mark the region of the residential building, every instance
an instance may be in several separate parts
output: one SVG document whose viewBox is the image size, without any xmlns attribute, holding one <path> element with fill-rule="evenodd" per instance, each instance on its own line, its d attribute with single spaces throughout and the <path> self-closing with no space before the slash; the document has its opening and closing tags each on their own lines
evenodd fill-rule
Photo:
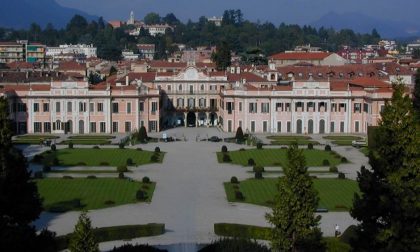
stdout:
<svg viewBox="0 0 420 252">
<path fill-rule="evenodd" d="M 292 65 L 304 63 L 313 65 L 317 66 L 322 65 L 328 65 L 332 66 L 339 65 L 343 65 L 347 63 L 347 60 L 335 53 L 325 52 L 304 52 L 289 51 L 276 54 L 269 57 L 269 60 L 274 63 L 277 67 L 282 66 Z"/>
<path fill-rule="evenodd" d="M 207 18 L 207 21 L 211 23 L 214 23 L 216 27 L 217 25 L 218 27 L 222 25 L 223 19 L 223 17 L 219 17 L 213 16 L 214 17 Z"/>
<path fill-rule="evenodd" d="M 137 44 L 137 48 L 138 48 L 140 54 L 140 58 L 145 59 L 153 60 L 154 59 L 155 51 L 155 44 Z"/>
<path fill-rule="evenodd" d="M 8 63 L 18 61 L 25 61 L 26 54 L 25 53 L 25 44 L 17 42 L 0 42 L 0 63 Z"/>
<path fill-rule="evenodd" d="M 61 55 L 70 54 L 82 54 L 86 56 L 86 58 L 97 57 L 97 48 L 92 45 L 80 44 L 73 45 L 71 44 L 63 44 L 65 45 L 60 45 L 57 47 L 47 47 L 46 55 L 50 57 L 60 57 Z"/>
</svg>

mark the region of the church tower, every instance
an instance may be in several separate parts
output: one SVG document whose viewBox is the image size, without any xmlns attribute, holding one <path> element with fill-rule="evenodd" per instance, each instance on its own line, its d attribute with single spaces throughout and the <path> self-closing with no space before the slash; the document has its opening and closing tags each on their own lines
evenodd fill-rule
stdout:
<svg viewBox="0 0 420 252">
<path fill-rule="evenodd" d="M 134 16 L 134 12 L 132 11 L 131 10 L 129 19 L 127 23 L 129 25 L 134 25 L 135 20 Z"/>
</svg>

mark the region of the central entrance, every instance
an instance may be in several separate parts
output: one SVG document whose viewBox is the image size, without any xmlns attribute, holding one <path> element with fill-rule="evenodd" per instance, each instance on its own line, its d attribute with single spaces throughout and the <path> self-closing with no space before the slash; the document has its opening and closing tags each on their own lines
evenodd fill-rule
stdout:
<svg viewBox="0 0 420 252">
<path fill-rule="evenodd" d="M 188 111 L 187 118 L 187 126 L 190 127 L 196 127 L 196 117 L 195 113 L 190 111 L 189 113 Z"/>
</svg>

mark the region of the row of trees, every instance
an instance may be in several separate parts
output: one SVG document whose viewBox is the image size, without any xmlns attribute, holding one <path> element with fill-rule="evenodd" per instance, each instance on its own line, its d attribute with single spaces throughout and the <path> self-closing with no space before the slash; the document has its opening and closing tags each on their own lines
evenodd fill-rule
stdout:
<svg viewBox="0 0 420 252">
<path fill-rule="evenodd" d="M 369 34 L 360 34 L 348 29 L 337 31 L 331 28 L 322 27 L 318 29 L 310 26 L 288 25 L 283 23 L 278 26 L 268 22 L 263 23 L 246 21 L 243 14 L 240 10 L 225 10 L 223 17 L 223 22 L 220 28 L 203 16 L 196 22 L 190 20 L 184 24 L 178 20 L 174 14 L 170 13 L 163 17 L 156 13 L 149 13 L 143 18 L 146 24 L 166 23 L 174 26 L 174 30 L 168 30 L 165 35 L 152 37 L 144 30 L 140 32 L 140 36 L 136 37 L 130 36 L 126 31 L 135 27 L 125 26 L 114 29 L 101 18 L 88 22 L 83 16 L 75 15 L 64 29 L 55 29 L 53 25 L 49 24 L 43 29 L 35 23 L 27 30 L 16 30 L 0 28 L 0 40 L 8 40 L 27 39 L 31 41 L 37 41 L 52 46 L 64 43 L 94 43 L 98 48 L 99 57 L 112 60 L 119 59 L 122 49 L 129 49 L 136 50 L 136 43 L 153 43 L 157 46 L 157 59 L 165 58 L 176 49 L 172 44 L 177 43 L 185 44 L 190 47 L 203 46 L 214 46 L 224 43 L 235 52 L 241 55 L 247 63 L 265 63 L 257 56 L 262 55 L 268 55 L 278 52 L 293 49 L 296 45 L 309 44 L 320 47 L 325 50 L 336 51 L 341 45 L 360 46 L 367 44 L 375 44 L 380 40 L 380 36 L 375 29 Z"/>
</svg>

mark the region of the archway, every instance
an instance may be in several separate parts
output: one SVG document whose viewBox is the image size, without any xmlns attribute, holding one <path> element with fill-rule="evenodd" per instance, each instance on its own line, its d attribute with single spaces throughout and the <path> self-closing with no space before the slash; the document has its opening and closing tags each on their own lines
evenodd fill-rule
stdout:
<svg viewBox="0 0 420 252">
<path fill-rule="evenodd" d="M 210 113 L 209 120 L 210 125 L 213 126 L 217 124 L 217 114 L 215 112 L 211 112 L 213 113 Z"/>
<path fill-rule="evenodd" d="M 207 123 L 207 116 L 205 112 L 199 112 L 198 114 L 198 118 L 199 126 L 205 126 Z"/>
<path fill-rule="evenodd" d="M 196 125 L 196 116 L 194 112 L 190 111 L 189 113 L 188 111 L 187 118 L 187 126 L 190 127 L 195 127 Z"/>
<path fill-rule="evenodd" d="M 308 134 L 313 134 L 313 132 L 314 124 L 312 119 L 311 119 L 309 120 L 308 121 Z"/>
<path fill-rule="evenodd" d="M 296 133 L 298 134 L 302 134 L 302 120 L 300 119 L 298 119 L 296 125 L 297 123 L 297 128 Z"/>
<path fill-rule="evenodd" d="M 176 114 L 176 118 L 175 125 L 178 126 L 184 126 L 185 124 L 185 117 L 183 112 L 179 112 Z"/>
<path fill-rule="evenodd" d="M 325 132 L 325 120 L 321 119 L 319 123 L 319 132 L 320 134 L 324 134 Z"/>
<path fill-rule="evenodd" d="M 84 134 L 84 122 L 85 121 L 81 120 L 79 122 L 79 134 Z"/>
<path fill-rule="evenodd" d="M 66 124 L 65 134 L 66 133 L 71 133 L 69 134 L 73 133 L 73 125 L 72 120 L 68 120 Z"/>
</svg>

